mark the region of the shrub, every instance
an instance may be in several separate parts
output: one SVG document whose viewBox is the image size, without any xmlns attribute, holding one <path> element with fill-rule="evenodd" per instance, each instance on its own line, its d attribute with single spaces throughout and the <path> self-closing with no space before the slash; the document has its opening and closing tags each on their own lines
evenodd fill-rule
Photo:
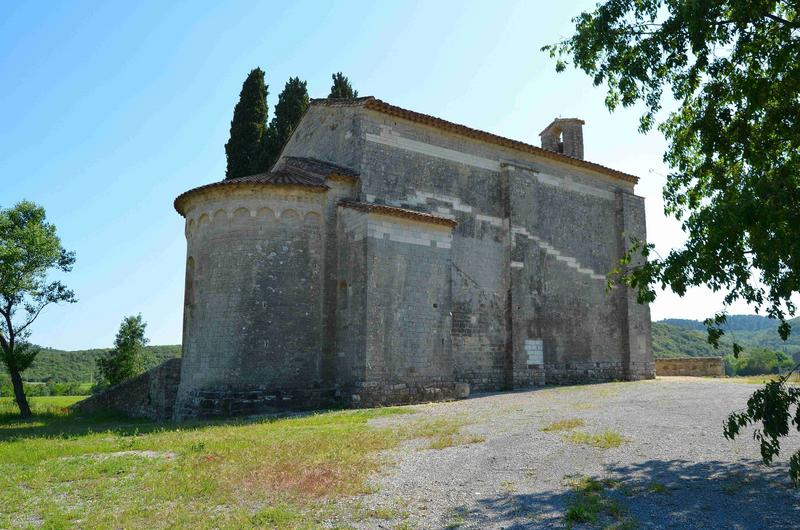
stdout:
<svg viewBox="0 0 800 530">
<path fill-rule="evenodd" d="M 742 354 L 737 358 L 731 355 L 725 356 L 726 372 L 729 375 L 737 375 L 742 376 L 751 375 L 774 374 L 785 372 L 791 369 L 795 364 L 793 360 L 787 355 L 778 351 L 774 351 L 763 348 L 754 348 Z"/>
</svg>

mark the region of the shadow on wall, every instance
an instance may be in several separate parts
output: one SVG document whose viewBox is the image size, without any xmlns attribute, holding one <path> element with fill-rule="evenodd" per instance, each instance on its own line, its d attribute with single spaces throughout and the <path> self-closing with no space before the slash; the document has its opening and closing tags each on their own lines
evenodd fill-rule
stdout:
<svg viewBox="0 0 800 530">
<path fill-rule="evenodd" d="M 650 460 L 639 464 L 607 466 L 605 475 L 593 478 L 612 480 L 614 485 L 605 485 L 601 495 L 623 507 L 619 519 L 626 517 L 634 519 L 638 528 L 710 529 L 732 528 L 749 529 L 778 528 L 797 528 L 800 520 L 800 491 L 791 487 L 786 465 L 765 466 L 756 460 L 743 460 L 737 463 L 714 461 L 698 463 L 679 460 Z M 563 516 L 579 497 L 567 487 L 561 491 L 549 491 L 533 494 L 507 494 L 478 500 L 477 505 L 461 506 L 453 511 L 454 517 L 484 526 L 511 528 L 563 527 L 567 522 Z M 608 518 L 606 525 L 615 522 L 615 518 Z"/>
</svg>

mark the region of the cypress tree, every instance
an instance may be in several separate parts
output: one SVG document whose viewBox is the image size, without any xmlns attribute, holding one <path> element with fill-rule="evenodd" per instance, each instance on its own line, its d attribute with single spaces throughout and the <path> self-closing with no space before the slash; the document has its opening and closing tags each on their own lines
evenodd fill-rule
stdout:
<svg viewBox="0 0 800 530">
<path fill-rule="evenodd" d="M 342 99 L 358 97 L 358 92 L 353 89 L 347 77 L 340 72 L 338 72 L 332 75 L 333 83 L 330 94 L 329 94 L 328 98 L 338 98 Z"/>
<path fill-rule="evenodd" d="M 264 154 L 264 162 L 261 170 L 268 170 L 276 162 L 281 151 L 305 112 L 309 105 L 309 99 L 306 82 L 296 77 L 289 79 L 279 96 L 274 115 L 271 121 L 265 138 L 263 150 Z"/>
<path fill-rule="evenodd" d="M 235 107 L 230 129 L 230 138 L 225 147 L 227 159 L 226 179 L 241 177 L 254 174 L 260 171 L 263 165 L 263 153 L 262 144 L 266 129 L 268 88 L 265 84 L 265 74 L 259 67 L 250 72 L 243 84 L 239 100 Z"/>
</svg>

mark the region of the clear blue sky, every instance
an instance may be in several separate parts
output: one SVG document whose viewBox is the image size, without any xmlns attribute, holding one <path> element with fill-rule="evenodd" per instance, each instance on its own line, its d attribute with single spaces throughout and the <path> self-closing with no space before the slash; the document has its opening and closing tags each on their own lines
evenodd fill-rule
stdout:
<svg viewBox="0 0 800 530">
<path fill-rule="evenodd" d="M 290 75 L 307 79 L 311 97 L 326 97 L 334 71 L 344 71 L 361 95 L 374 95 L 391 103 L 538 145 L 538 132 L 556 116 L 585 118 L 586 158 L 642 177 L 637 192 L 647 198 L 649 235 L 662 252 L 683 240 L 676 223 L 663 218 L 659 192 L 666 172 L 660 158 L 665 144 L 658 134 L 638 135 L 636 109 L 610 115 L 603 106 L 604 91 L 579 72 L 557 73 L 540 47 L 570 33 L 570 19 L 595 1 L 571 2 L 430 2 L 318 2 L 19 2 L 0 3 L 0 206 L 7 207 L 24 198 L 42 204 L 59 230 L 64 246 L 77 252 L 77 266 L 65 279 L 78 295 L 78 304 L 47 309 L 36 324 L 32 340 L 43 345 L 67 349 L 109 346 L 124 315 L 143 313 L 153 344 L 180 343 L 185 249 L 182 219 L 171 207 L 174 197 L 188 188 L 223 178 L 231 113 L 246 74 L 257 65 L 267 72 L 271 106 Z M 719 298 L 698 290 L 682 301 L 668 294 L 653 304 L 654 319 L 672 316 L 703 318 L 719 307 Z"/>
</svg>

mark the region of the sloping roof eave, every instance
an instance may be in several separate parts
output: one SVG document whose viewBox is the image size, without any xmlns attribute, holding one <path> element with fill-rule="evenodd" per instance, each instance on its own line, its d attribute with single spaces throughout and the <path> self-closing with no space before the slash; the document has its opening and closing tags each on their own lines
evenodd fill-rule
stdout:
<svg viewBox="0 0 800 530">
<path fill-rule="evenodd" d="M 338 206 L 357 210 L 369 213 L 375 213 L 404 218 L 427 223 L 436 224 L 452 227 L 457 226 L 458 222 L 451 218 L 405 208 L 381 204 L 360 202 L 350 199 L 343 199 L 338 202 Z"/>
<path fill-rule="evenodd" d="M 180 215 L 185 216 L 184 208 L 185 203 L 191 196 L 214 189 L 257 187 L 275 187 L 287 189 L 295 188 L 313 192 L 324 192 L 330 188 L 324 184 L 278 183 L 263 181 L 232 179 L 210 183 L 205 185 L 193 188 L 184 192 L 177 196 L 173 202 L 173 207 Z"/>
</svg>

